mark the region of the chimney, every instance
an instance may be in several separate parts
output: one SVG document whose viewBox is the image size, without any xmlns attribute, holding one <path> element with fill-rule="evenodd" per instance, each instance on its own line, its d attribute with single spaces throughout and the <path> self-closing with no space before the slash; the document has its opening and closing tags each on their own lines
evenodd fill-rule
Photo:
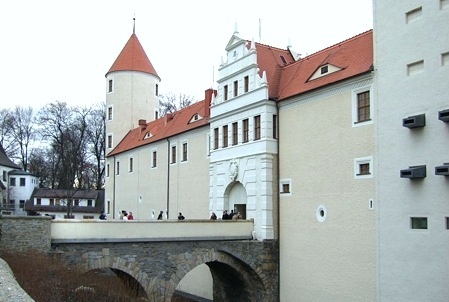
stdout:
<svg viewBox="0 0 449 302">
<path fill-rule="evenodd" d="M 141 132 L 142 131 L 146 129 L 146 124 L 147 124 L 145 119 L 139 119 L 138 124 Z"/>
<path fill-rule="evenodd" d="M 211 88 L 210 88 L 206 90 L 205 91 L 205 100 L 204 111 L 204 115 L 205 117 L 209 117 L 210 115 L 210 108 L 213 102 L 213 100 L 216 96 L 218 91 Z"/>
</svg>

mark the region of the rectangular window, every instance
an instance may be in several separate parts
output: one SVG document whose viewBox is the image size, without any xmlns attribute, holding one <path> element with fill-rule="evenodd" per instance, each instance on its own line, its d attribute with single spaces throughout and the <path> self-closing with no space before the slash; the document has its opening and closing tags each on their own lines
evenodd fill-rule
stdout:
<svg viewBox="0 0 449 302">
<path fill-rule="evenodd" d="M 233 85 L 234 89 L 234 97 L 237 97 L 238 95 L 238 81 L 234 81 Z"/>
<path fill-rule="evenodd" d="M 107 164 L 106 172 L 106 176 L 109 177 L 110 175 L 110 164 Z"/>
<path fill-rule="evenodd" d="M 133 157 L 129 158 L 129 173 L 132 173 L 133 171 L 133 158 L 131 158 Z"/>
<path fill-rule="evenodd" d="M 116 165 L 116 175 L 119 175 L 120 173 L 120 162 L 117 162 Z"/>
<path fill-rule="evenodd" d="M 220 129 L 216 128 L 214 130 L 214 149 L 218 149 L 219 143 L 219 130 Z"/>
<path fill-rule="evenodd" d="M 246 94 L 249 90 L 249 76 L 245 76 L 244 79 L 244 91 Z"/>
<path fill-rule="evenodd" d="M 222 130 L 223 132 L 223 146 L 222 146 L 223 148 L 228 147 L 228 127 L 229 126 L 225 125 Z"/>
<path fill-rule="evenodd" d="M 19 208 L 24 209 L 25 204 L 25 200 L 20 200 L 19 203 Z"/>
<path fill-rule="evenodd" d="M 442 66 L 446 66 L 449 65 L 449 52 L 445 53 L 444 52 L 441 56 L 441 60 Z"/>
<path fill-rule="evenodd" d="M 155 110 L 154 115 L 156 121 L 159 117 L 158 116 L 158 111 L 156 111 Z"/>
<path fill-rule="evenodd" d="M 113 81 L 111 78 L 108 82 L 108 92 L 112 92 L 113 90 Z"/>
<path fill-rule="evenodd" d="M 238 123 L 236 122 L 235 121 L 232 125 L 232 137 L 233 141 L 232 143 L 233 145 L 237 145 L 238 143 Z"/>
<path fill-rule="evenodd" d="M 55 204 L 56 206 L 60 206 L 61 205 L 61 201 L 58 197 L 56 200 L 55 198 Z"/>
<path fill-rule="evenodd" d="M 249 121 L 250 120 L 246 119 L 242 121 L 243 123 L 243 141 L 244 143 L 249 141 Z"/>
<path fill-rule="evenodd" d="M 49 200 L 49 204 L 50 206 L 54 206 L 55 204 L 55 202 L 53 198 L 50 198 Z"/>
<path fill-rule="evenodd" d="M 108 120 L 112 120 L 113 114 L 112 107 L 108 107 L 108 113 L 107 114 Z"/>
<path fill-rule="evenodd" d="M 446 229 L 448 229 L 449 231 L 449 217 L 446 217 Z"/>
<path fill-rule="evenodd" d="M 10 186 L 16 186 L 16 178 L 15 177 L 11 177 L 10 180 Z"/>
<path fill-rule="evenodd" d="M 283 195 L 290 195 L 291 193 L 291 179 L 281 179 L 280 182 L 280 193 Z"/>
<path fill-rule="evenodd" d="M 362 163 L 364 164 L 359 164 L 359 174 L 357 175 L 368 175 L 370 174 L 370 170 L 369 163 Z"/>
<path fill-rule="evenodd" d="M 187 161 L 188 159 L 188 147 L 187 143 L 183 143 L 182 148 L 183 146 L 182 157 L 182 161 Z"/>
<path fill-rule="evenodd" d="M 420 19 L 421 19 L 422 15 L 422 7 L 420 7 L 406 13 L 406 23 L 408 24 L 416 21 Z"/>
<path fill-rule="evenodd" d="M 228 100 L 228 85 L 225 85 L 224 88 L 224 93 L 223 91 L 224 96 L 223 94 L 224 101 Z"/>
<path fill-rule="evenodd" d="M 108 199 L 107 204 L 107 214 L 110 214 L 110 207 L 111 203 Z"/>
<path fill-rule="evenodd" d="M 428 229 L 428 226 L 427 217 L 411 217 L 411 229 Z"/>
<path fill-rule="evenodd" d="M 79 199 L 75 199 L 74 202 L 74 206 L 79 206 Z"/>
<path fill-rule="evenodd" d="M 155 86 L 155 95 L 158 96 L 159 95 L 158 88 L 159 88 L 157 83 Z"/>
<path fill-rule="evenodd" d="M 261 137 L 261 122 L 260 120 L 261 116 L 259 115 L 254 117 L 254 140 L 259 140 Z"/>
<path fill-rule="evenodd" d="M 424 70 L 424 61 L 422 60 L 420 61 L 408 64 L 407 67 L 407 74 L 408 76 L 412 76 L 423 72 Z"/>
<path fill-rule="evenodd" d="M 107 148 L 112 148 L 112 135 L 108 135 L 107 142 Z"/>
<path fill-rule="evenodd" d="M 152 166 L 153 168 L 157 166 L 157 151 L 153 151 L 152 156 Z"/>
<path fill-rule="evenodd" d="M 83 219 L 94 219 L 94 216 L 90 215 L 83 215 Z"/>
<path fill-rule="evenodd" d="M 6 177 L 7 175 L 6 171 L 3 171 L 3 181 L 6 181 Z"/>
<path fill-rule="evenodd" d="M 89 199 L 88 201 L 87 199 L 87 206 L 92 207 L 93 205 L 93 200 Z"/>
<path fill-rule="evenodd" d="M 273 138 L 276 139 L 277 139 L 277 115 L 273 115 Z"/>
<path fill-rule="evenodd" d="M 26 184 L 26 179 L 24 178 L 20 178 L 20 186 L 25 186 Z"/>
<path fill-rule="evenodd" d="M 36 201 L 36 205 L 41 205 L 41 198 L 37 198 Z"/>
<path fill-rule="evenodd" d="M 370 91 L 365 91 L 367 92 L 358 93 L 357 96 L 357 115 L 358 117 L 357 122 L 362 122 L 370 120 Z"/>
<path fill-rule="evenodd" d="M 322 67 L 321 67 L 320 71 L 322 75 L 323 74 L 328 73 L 328 66 L 327 65 Z"/>
<path fill-rule="evenodd" d="M 175 145 L 171 147 L 171 162 L 172 164 L 176 163 L 176 147 Z"/>
</svg>

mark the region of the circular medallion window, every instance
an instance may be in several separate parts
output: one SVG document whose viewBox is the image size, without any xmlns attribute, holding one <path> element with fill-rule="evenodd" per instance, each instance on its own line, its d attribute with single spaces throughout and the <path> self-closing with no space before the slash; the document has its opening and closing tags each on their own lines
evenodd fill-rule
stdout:
<svg viewBox="0 0 449 302">
<path fill-rule="evenodd" d="M 322 205 L 321 205 L 317 208 L 316 212 L 316 216 L 318 221 L 320 222 L 324 222 L 326 218 L 327 214 L 326 208 Z"/>
</svg>

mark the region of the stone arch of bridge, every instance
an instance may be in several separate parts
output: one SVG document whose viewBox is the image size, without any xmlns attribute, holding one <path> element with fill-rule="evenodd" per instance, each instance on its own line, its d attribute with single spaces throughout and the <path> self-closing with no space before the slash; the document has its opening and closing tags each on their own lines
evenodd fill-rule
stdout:
<svg viewBox="0 0 449 302">
<path fill-rule="evenodd" d="M 191 254 L 185 253 L 177 255 L 178 260 L 183 259 L 178 266 L 178 269 L 169 282 L 170 284 L 165 286 L 165 288 L 170 288 L 170 297 L 172 296 L 177 285 L 189 272 L 198 266 L 204 264 L 208 266 L 212 275 L 214 299 L 228 301 L 232 301 L 244 298 L 245 301 L 263 301 L 263 297 L 268 284 L 267 279 L 260 275 L 262 268 L 257 268 L 252 266 L 250 261 L 246 261 L 239 255 L 234 255 L 225 251 L 216 251 L 212 249 Z M 220 297 L 215 297 L 215 295 L 220 295 Z"/>
<path fill-rule="evenodd" d="M 81 266 L 81 271 L 84 273 L 95 270 L 99 270 L 107 268 L 112 270 L 120 279 L 125 280 L 128 278 L 133 278 L 143 289 L 147 298 L 152 292 L 150 286 L 151 281 L 147 274 L 140 269 L 138 263 L 131 261 L 119 256 L 113 256 L 105 255 L 92 259 L 89 257 L 89 253 L 84 253 L 81 258 L 87 260 Z M 154 282 L 151 284 L 154 285 Z"/>
</svg>

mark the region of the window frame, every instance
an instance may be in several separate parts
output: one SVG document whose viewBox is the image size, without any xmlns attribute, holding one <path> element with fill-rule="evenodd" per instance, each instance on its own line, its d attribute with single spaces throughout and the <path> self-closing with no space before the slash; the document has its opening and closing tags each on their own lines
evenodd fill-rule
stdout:
<svg viewBox="0 0 449 302">
<path fill-rule="evenodd" d="M 170 147 L 170 164 L 176 164 L 177 160 L 177 147 L 176 149 L 177 145 L 176 144 L 172 144 Z"/>
<path fill-rule="evenodd" d="M 260 140 L 261 138 L 261 115 L 257 115 L 253 117 L 254 121 L 254 140 Z"/>
<path fill-rule="evenodd" d="M 26 178 L 24 177 L 20 177 L 19 180 L 19 186 L 24 187 L 26 186 Z"/>
<path fill-rule="evenodd" d="M 157 166 L 157 150 L 153 150 L 152 153 L 152 164 L 151 168 L 156 168 Z"/>
<path fill-rule="evenodd" d="M 233 96 L 236 97 L 238 96 L 238 80 L 237 80 L 233 82 L 233 91 L 234 89 L 233 93 Z"/>
<path fill-rule="evenodd" d="M 229 133 L 228 135 L 228 125 L 224 125 L 222 128 L 222 135 L 223 137 L 222 148 L 224 148 L 228 147 L 229 138 L 228 137 Z"/>
<path fill-rule="evenodd" d="M 232 145 L 238 145 L 238 122 L 234 122 L 233 124 L 232 122 Z"/>
<path fill-rule="evenodd" d="M 111 105 L 112 106 L 108 106 L 107 111 L 107 121 L 112 121 L 113 119 L 113 106 Z"/>
<path fill-rule="evenodd" d="M 181 162 L 187 162 L 188 160 L 188 143 L 189 142 L 186 141 L 182 142 L 182 153 Z"/>
<path fill-rule="evenodd" d="M 291 196 L 292 192 L 292 182 L 291 178 L 287 178 L 285 179 L 280 179 L 279 182 L 279 192 L 281 196 Z M 288 188 L 288 190 L 285 189 Z"/>
<path fill-rule="evenodd" d="M 114 78 L 108 78 L 107 87 L 107 93 L 113 93 L 114 91 Z"/>
<path fill-rule="evenodd" d="M 110 149 L 113 147 L 113 137 L 112 133 L 109 133 L 107 136 L 107 148 Z"/>
<path fill-rule="evenodd" d="M 133 173 L 134 167 L 134 161 L 133 156 L 129 156 L 128 161 L 128 173 Z"/>
<path fill-rule="evenodd" d="M 242 120 L 242 142 L 245 143 L 249 142 L 249 118 Z"/>
<path fill-rule="evenodd" d="M 354 161 L 354 179 L 358 179 L 373 178 L 374 171 L 373 168 L 374 168 L 373 163 L 373 156 L 367 156 L 365 157 L 355 158 Z M 365 174 L 361 174 L 361 165 L 365 165 L 368 164 L 369 166 L 369 173 Z"/>
<path fill-rule="evenodd" d="M 244 79 L 244 91 L 245 93 L 249 92 L 249 76 L 245 76 Z"/>
<path fill-rule="evenodd" d="M 368 125 L 374 123 L 374 112 L 373 107 L 374 109 L 373 89 L 372 85 L 368 85 L 370 86 L 364 86 L 359 88 L 352 91 L 352 127 L 356 127 Z M 365 92 L 369 92 L 369 119 L 361 121 L 359 121 L 359 118 L 358 95 Z"/>
<path fill-rule="evenodd" d="M 223 90 L 223 97 L 224 101 L 227 101 L 228 99 L 228 85 L 224 85 Z"/>
<path fill-rule="evenodd" d="M 219 147 L 219 129 L 217 126 L 215 129 L 214 127 L 214 132 L 213 139 L 214 137 L 214 142 L 213 147 L 214 145 L 214 150 L 217 150 Z"/>
</svg>

